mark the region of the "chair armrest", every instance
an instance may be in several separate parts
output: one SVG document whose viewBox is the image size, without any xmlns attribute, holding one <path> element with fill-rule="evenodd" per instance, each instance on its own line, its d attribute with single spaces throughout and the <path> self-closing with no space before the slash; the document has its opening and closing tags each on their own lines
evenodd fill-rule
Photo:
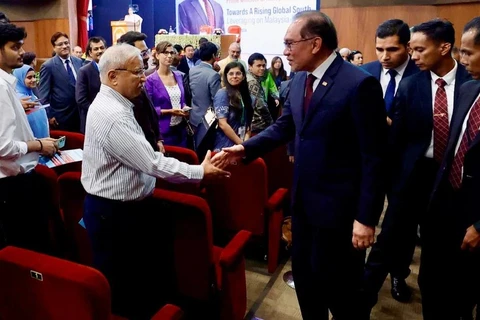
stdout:
<svg viewBox="0 0 480 320">
<path fill-rule="evenodd" d="M 284 201 L 288 193 L 288 189 L 284 188 L 279 188 L 272 194 L 268 200 L 266 205 L 266 209 L 270 212 L 274 212 L 281 209 Z"/>
<path fill-rule="evenodd" d="M 151 319 L 154 320 L 177 320 L 181 319 L 183 315 L 183 311 L 178 307 L 174 305 L 168 304 L 167 304 L 156 313 Z"/>
<path fill-rule="evenodd" d="M 219 262 L 222 267 L 227 268 L 231 267 L 243 254 L 244 248 L 251 236 L 251 232 L 243 230 L 240 230 L 221 252 Z"/>
</svg>

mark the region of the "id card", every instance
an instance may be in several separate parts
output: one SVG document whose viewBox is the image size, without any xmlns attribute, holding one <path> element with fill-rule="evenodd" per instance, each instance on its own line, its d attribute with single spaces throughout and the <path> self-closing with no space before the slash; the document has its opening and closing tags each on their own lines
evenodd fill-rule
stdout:
<svg viewBox="0 0 480 320">
<path fill-rule="evenodd" d="M 243 142 L 245 139 L 245 132 L 246 134 L 245 128 L 246 130 L 245 126 L 242 126 L 238 128 L 238 135 Z"/>
</svg>

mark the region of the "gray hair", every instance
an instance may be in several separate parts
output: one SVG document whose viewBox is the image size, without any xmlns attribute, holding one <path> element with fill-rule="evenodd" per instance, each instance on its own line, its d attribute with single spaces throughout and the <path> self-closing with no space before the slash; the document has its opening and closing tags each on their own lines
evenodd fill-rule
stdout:
<svg viewBox="0 0 480 320">
<path fill-rule="evenodd" d="M 126 43 L 122 43 L 108 48 L 102 55 L 99 62 L 98 66 L 100 71 L 100 77 L 102 82 L 107 79 L 109 71 L 115 69 L 124 68 L 127 61 L 137 58 L 141 61 L 143 67 L 143 61 L 141 57 L 141 51 L 137 48 Z"/>
</svg>

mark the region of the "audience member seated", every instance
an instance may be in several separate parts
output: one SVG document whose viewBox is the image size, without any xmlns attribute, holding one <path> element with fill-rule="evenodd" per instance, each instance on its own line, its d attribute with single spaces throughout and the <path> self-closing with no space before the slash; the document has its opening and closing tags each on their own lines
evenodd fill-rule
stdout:
<svg viewBox="0 0 480 320">
<path fill-rule="evenodd" d="M 363 65 L 363 55 L 360 51 L 356 50 L 353 50 L 349 55 L 347 59 L 348 61 L 349 62 L 357 66 L 359 66 Z"/>
</svg>

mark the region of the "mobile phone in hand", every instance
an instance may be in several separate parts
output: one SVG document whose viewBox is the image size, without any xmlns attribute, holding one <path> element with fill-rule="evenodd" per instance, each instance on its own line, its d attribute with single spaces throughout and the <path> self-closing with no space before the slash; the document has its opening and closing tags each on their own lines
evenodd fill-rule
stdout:
<svg viewBox="0 0 480 320">
<path fill-rule="evenodd" d="M 185 106 L 185 107 L 181 109 L 185 112 L 189 112 L 193 109 L 191 107 L 187 106 Z"/>
<path fill-rule="evenodd" d="M 66 138 L 67 137 L 64 136 L 60 137 L 58 140 L 57 138 L 57 142 L 58 148 L 63 148 L 65 146 Z"/>
</svg>

